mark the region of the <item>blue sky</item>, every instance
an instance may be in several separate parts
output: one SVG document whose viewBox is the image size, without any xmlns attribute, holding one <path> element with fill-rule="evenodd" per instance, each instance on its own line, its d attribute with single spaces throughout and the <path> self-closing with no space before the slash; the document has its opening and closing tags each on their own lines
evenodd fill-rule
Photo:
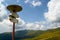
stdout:
<svg viewBox="0 0 60 40">
<path fill-rule="evenodd" d="M 24 21 L 29 22 L 42 21 L 44 20 L 44 12 L 48 11 L 47 4 L 49 1 L 50 0 L 37 0 L 41 2 L 42 3 L 38 6 L 32 6 L 32 4 L 23 2 L 26 0 L 18 0 L 20 2 L 17 2 L 17 0 L 12 0 L 13 1 L 7 0 L 6 1 L 6 3 L 9 5 L 14 4 L 21 5 L 23 9 L 22 12 L 19 12 L 19 15 Z M 30 0 L 31 3 L 33 0 Z M 27 21 L 27 19 L 28 19 L 28 20 Z"/>
<path fill-rule="evenodd" d="M 22 11 L 17 13 L 19 16 L 18 21 L 20 22 L 16 23 L 16 29 L 15 27 L 16 31 L 19 30 L 43 30 L 54 29 L 60 27 L 60 0 L 0 0 L 0 33 L 7 32 L 11 32 L 12 30 L 11 31 L 12 27 L 12 22 L 9 21 L 9 15 L 11 14 L 7 9 L 6 7 L 9 5 L 15 4 L 21 6 L 22 6 L 23 10 Z M 7 28 L 7 29 L 6 30 L 6 28 Z M 3 31 L 3 29 L 4 29 L 4 30 Z M 1 32 L 1 30 L 2 30 L 2 31 Z"/>
</svg>

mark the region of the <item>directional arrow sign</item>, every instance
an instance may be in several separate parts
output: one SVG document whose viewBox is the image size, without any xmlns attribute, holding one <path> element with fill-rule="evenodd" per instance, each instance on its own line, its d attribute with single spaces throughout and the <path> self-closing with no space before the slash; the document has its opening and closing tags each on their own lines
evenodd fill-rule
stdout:
<svg viewBox="0 0 60 40">
<path fill-rule="evenodd" d="M 18 21 L 14 16 L 10 15 L 9 18 L 10 21 L 16 23 L 18 23 Z"/>
<path fill-rule="evenodd" d="M 12 15 L 13 16 L 16 18 L 19 18 L 18 14 L 13 12 Z"/>
</svg>

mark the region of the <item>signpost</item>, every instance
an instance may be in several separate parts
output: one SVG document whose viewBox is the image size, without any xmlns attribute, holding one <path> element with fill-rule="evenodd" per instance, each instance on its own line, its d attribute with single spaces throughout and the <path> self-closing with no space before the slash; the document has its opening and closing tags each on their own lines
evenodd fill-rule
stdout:
<svg viewBox="0 0 60 40">
<path fill-rule="evenodd" d="M 12 23 L 13 22 L 12 34 L 12 40 L 16 39 L 15 38 L 15 23 L 19 22 L 17 21 L 19 20 L 15 19 L 19 17 L 17 13 L 17 12 L 22 11 L 22 7 L 18 5 L 9 5 L 8 7 L 7 5 L 7 9 L 13 14 L 9 15 L 9 19 Z"/>
</svg>

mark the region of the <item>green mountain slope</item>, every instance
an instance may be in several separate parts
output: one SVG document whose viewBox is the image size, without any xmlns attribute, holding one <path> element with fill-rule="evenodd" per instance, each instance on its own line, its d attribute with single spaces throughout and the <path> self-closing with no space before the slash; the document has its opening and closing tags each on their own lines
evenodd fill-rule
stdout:
<svg viewBox="0 0 60 40">
<path fill-rule="evenodd" d="M 39 30 L 28 30 L 26 36 L 34 36 L 34 37 L 43 33 L 45 31 Z"/>
<path fill-rule="evenodd" d="M 48 30 L 41 34 L 36 36 L 36 37 L 24 39 L 27 40 L 60 40 L 60 28 L 56 29 L 52 30 L 54 29 L 50 30 Z"/>
<path fill-rule="evenodd" d="M 32 38 L 36 36 L 37 35 L 38 35 L 44 31 L 36 30 L 21 30 L 16 32 L 15 33 L 15 40 L 22 40 L 28 38 Z M 12 35 L 10 31 L 9 33 L 8 32 L 0 34 L 0 40 L 11 40 L 12 39 Z"/>
<path fill-rule="evenodd" d="M 60 40 L 60 28 L 56 28 L 58 29 L 53 29 L 44 31 L 38 30 L 22 30 L 15 32 L 15 40 Z M 11 32 L 9 33 L 4 33 L 0 34 L 0 40 L 11 40 L 12 39 L 12 35 Z"/>
</svg>

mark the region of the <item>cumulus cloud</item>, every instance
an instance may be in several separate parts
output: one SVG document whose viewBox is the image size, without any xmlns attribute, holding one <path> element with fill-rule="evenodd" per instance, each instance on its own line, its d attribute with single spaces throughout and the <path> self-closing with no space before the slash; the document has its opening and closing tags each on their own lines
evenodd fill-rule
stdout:
<svg viewBox="0 0 60 40">
<path fill-rule="evenodd" d="M 0 3 L 0 21 L 4 21 L 2 20 L 7 18 L 7 12 L 4 4 L 2 4 L 3 0 L 1 0 Z"/>
<path fill-rule="evenodd" d="M 0 33 L 7 32 L 9 32 L 10 30 L 9 27 L 10 29 L 9 24 L 10 23 L 6 21 L 9 21 L 5 19 L 9 18 L 7 16 L 6 6 L 3 4 L 4 0 L 0 0 Z M 8 24 L 8 25 L 7 26 L 7 24 Z M 8 31 L 8 30 L 9 30 L 9 31 Z"/>
<path fill-rule="evenodd" d="M 45 22 L 35 22 L 33 23 L 27 23 L 26 25 L 26 29 L 29 30 L 44 30 L 46 29 L 41 26 L 44 26 Z"/>
<path fill-rule="evenodd" d="M 60 20 L 60 0 L 52 0 L 48 3 L 47 7 L 48 5 L 48 12 L 45 13 L 45 18 L 49 21 L 56 21 Z"/>
<path fill-rule="evenodd" d="M 2 0 L 0 0 L 0 3 L 4 1 Z"/>
<path fill-rule="evenodd" d="M 48 12 L 45 13 L 45 15 L 44 15 L 47 21 L 50 22 L 50 24 L 49 27 L 47 27 L 48 29 L 52 29 L 52 28 L 58 28 L 60 25 L 58 25 L 58 24 L 60 24 L 60 0 L 51 0 L 49 1 L 47 6 L 48 7 Z M 57 24 L 57 25 L 56 25 Z"/>
<path fill-rule="evenodd" d="M 7 32 L 12 32 L 12 29 L 13 23 L 8 20 L 10 19 L 5 19 L 1 22 L 0 23 L 0 33 Z M 19 18 L 18 20 L 19 20 L 18 24 L 17 22 L 15 27 L 16 31 L 20 30 L 24 30 L 25 25 L 24 27 L 25 22 Z"/>
<path fill-rule="evenodd" d="M 47 28 L 51 29 L 54 29 L 60 27 L 60 23 L 52 23 L 51 22 L 50 27 Z"/>
<path fill-rule="evenodd" d="M 16 25 L 16 30 L 24 30 L 25 28 L 25 23 L 26 25 L 25 21 L 20 18 L 18 18 L 18 22 L 19 21 Z"/>
<path fill-rule="evenodd" d="M 35 6 L 40 6 L 41 4 L 42 3 L 38 0 L 25 0 L 25 3 L 27 3 L 31 5 L 37 7 Z"/>
<path fill-rule="evenodd" d="M 31 5 L 32 4 L 34 6 L 40 6 L 41 4 L 41 2 L 39 1 L 32 1 Z"/>
<path fill-rule="evenodd" d="M 27 23 L 29 24 L 26 24 L 27 29 L 30 30 L 35 30 L 40 28 L 38 24 L 31 23 Z"/>
<path fill-rule="evenodd" d="M 12 25 L 10 21 L 6 19 L 3 20 L 5 21 L 0 22 L 0 33 L 7 32 L 11 32 L 12 31 L 11 28 Z"/>
</svg>

